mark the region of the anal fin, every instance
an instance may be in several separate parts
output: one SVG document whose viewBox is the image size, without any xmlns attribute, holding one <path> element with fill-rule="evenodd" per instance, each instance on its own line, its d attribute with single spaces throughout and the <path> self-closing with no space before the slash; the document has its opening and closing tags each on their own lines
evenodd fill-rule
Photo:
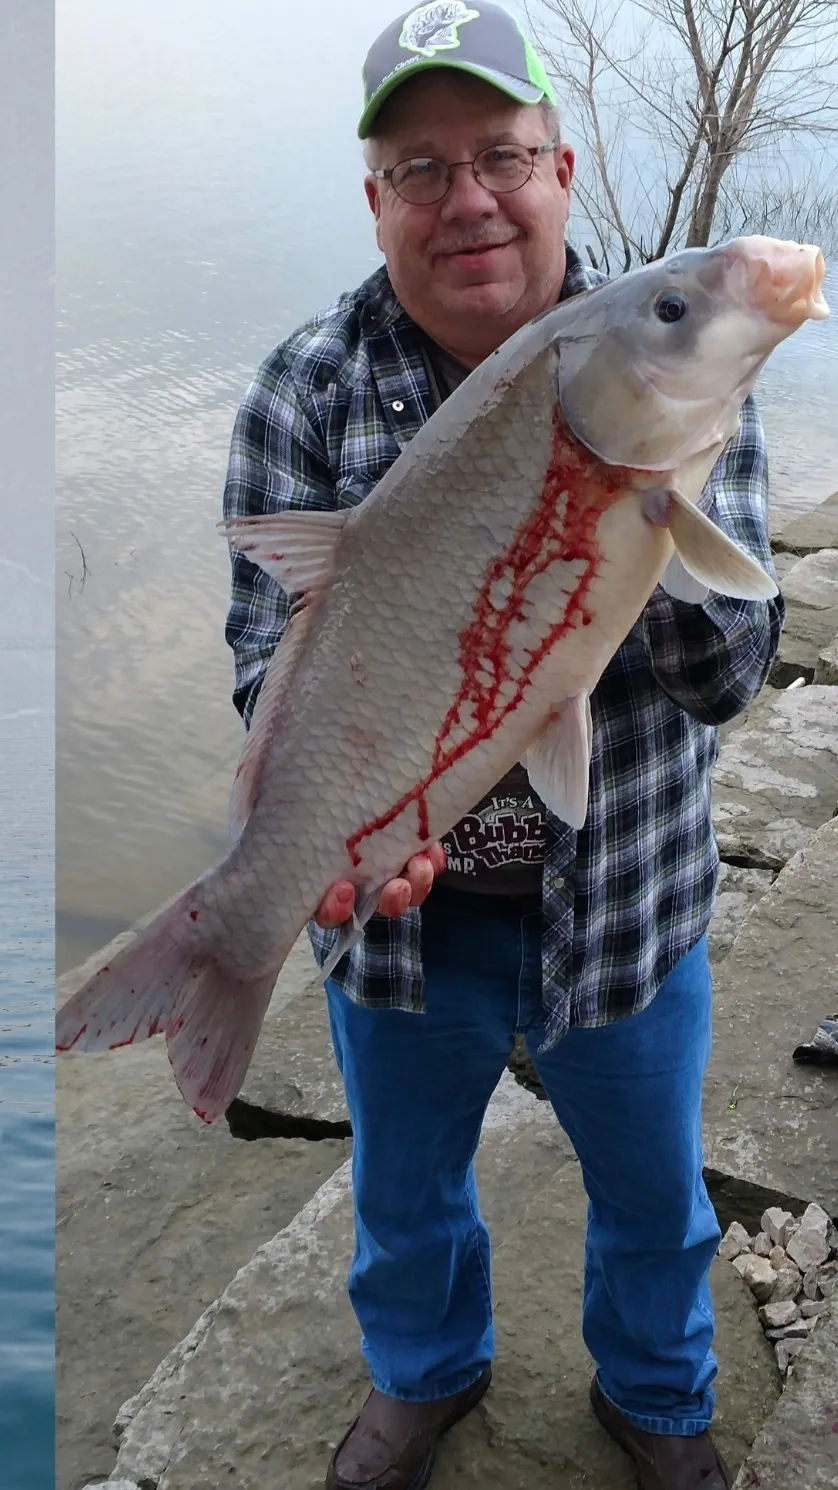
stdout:
<svg viewBox="0 0 838 1490">
<path fill-rule="evenodd" d="M 356 902 L 352 917 L 341 927 L 335 944 L 321 968 L 321 976 L 324 980 L 329 977 L 342 958 L 362 939 L 365 926 L 375 912 L 378 905 L 383 885 L 379 885 L 362 893 L 359 899 L 356 895 Z"/>
</svg>

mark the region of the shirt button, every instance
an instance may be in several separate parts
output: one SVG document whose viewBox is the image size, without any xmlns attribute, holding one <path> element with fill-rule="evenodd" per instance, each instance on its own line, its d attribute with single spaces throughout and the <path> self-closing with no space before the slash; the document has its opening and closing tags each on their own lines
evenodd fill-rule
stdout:
<svg viewBox="0 0 838 1490">
<path fill-rule="evenodd" d="M 566 881 L 564 877 L 558 877 L 555 882 L 555 887 L 558 891 L 565 887 Z"/>
<path fill-rule="evenodd" d="M 402 412 L 405 406 L 402 400 L 399 399 L 392 402 L 392 409 L 397 412 Z"/>
</svg>

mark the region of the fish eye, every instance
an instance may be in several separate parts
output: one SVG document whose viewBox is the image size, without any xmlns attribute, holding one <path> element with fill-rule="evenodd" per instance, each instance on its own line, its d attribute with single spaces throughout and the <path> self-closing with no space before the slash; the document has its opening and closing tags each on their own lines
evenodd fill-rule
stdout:
<svg viewBox="0 0 838 1490">
<path fill-rule="evenodd" d="M 656 316 L 664 323 L 671 324 L 681 320 L 687 313 L 689 308 L 686 297 L 680 292 L 673 290 L 667 290 L 660 293 L 655 302 L 654 309 Z"/>
</svg>

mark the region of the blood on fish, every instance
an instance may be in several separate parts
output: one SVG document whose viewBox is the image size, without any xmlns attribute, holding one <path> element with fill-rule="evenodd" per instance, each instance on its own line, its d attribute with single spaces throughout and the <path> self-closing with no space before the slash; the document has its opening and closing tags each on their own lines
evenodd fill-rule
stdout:
<svg viewBox="0 0 838 1490">
<path fill-rule="evenodd" d="M 69 1045 L 64 1047 L 58 1047 L 67 1050 L 72 1050 L 73 1047 L 86 1032 L 88 1028 L 86 1022 L 78 1031 Z"/>
<path fill-rule="evenodd" d="M 367 837 L 391 824 L 412 802 L 417 804 L 419 840 L 430 838 L 427 791 L 443 774 L 478 745 L 491 738 L 505 718 L 520 704 L 539 664 L 563 637 L 580 624 L 588 626 L 593 618 L 584 604 L 602 558 L 596 533 L 601 515 L 624 495 L 630 474 L 620 467 L 606 467 L 570 437 L 558 406 L 554 412 L 551 454 L 538 504 L 519 528 L 508 548 L 497 556 L 487 568 L 474 606 L 473 619 L 459 635 L 460 687 L 435 740 L 430 771 L 386 813 L 363 825 L 346 842 L 354 866 L 361 864 L 359 846 Z M 513 623 L 524 619 L 528 585 L 557 561 L 565 563 L 582 560 L 584 568 L 567 600 L 562 618 L 551 627 L 513 673 L 510 631 Z M 473 719 L 462 738 L 453 739 L 467 707 Z M 500 606 L 490 599 L 501 581 L 509 592 Z"/>
</svg>

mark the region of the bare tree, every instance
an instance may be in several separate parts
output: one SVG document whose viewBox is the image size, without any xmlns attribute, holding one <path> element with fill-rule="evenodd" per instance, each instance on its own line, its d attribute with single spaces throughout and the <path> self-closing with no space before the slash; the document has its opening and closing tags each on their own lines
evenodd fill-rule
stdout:
<svg viewBox="0 0 838 1490">
<path fill-rule="evenodd" d="M 624 267 L 662 257 L 671 247 L 704 245 L 726 235 L 726 228 L 778 231 L 774 221 L 813 225 L 838 240 L 834 167 L 828 151 L 838 140 L 838 0 L 542 0 L 541 16 L 529 19 L 558 83 L 580 158 L 575 187 L 577 200 L 597 242 L 587 248 L 592 262 L 609 265 L 612 254 Z M 822 156 L 814 170 L 816 147 Z"/>
</svg>

